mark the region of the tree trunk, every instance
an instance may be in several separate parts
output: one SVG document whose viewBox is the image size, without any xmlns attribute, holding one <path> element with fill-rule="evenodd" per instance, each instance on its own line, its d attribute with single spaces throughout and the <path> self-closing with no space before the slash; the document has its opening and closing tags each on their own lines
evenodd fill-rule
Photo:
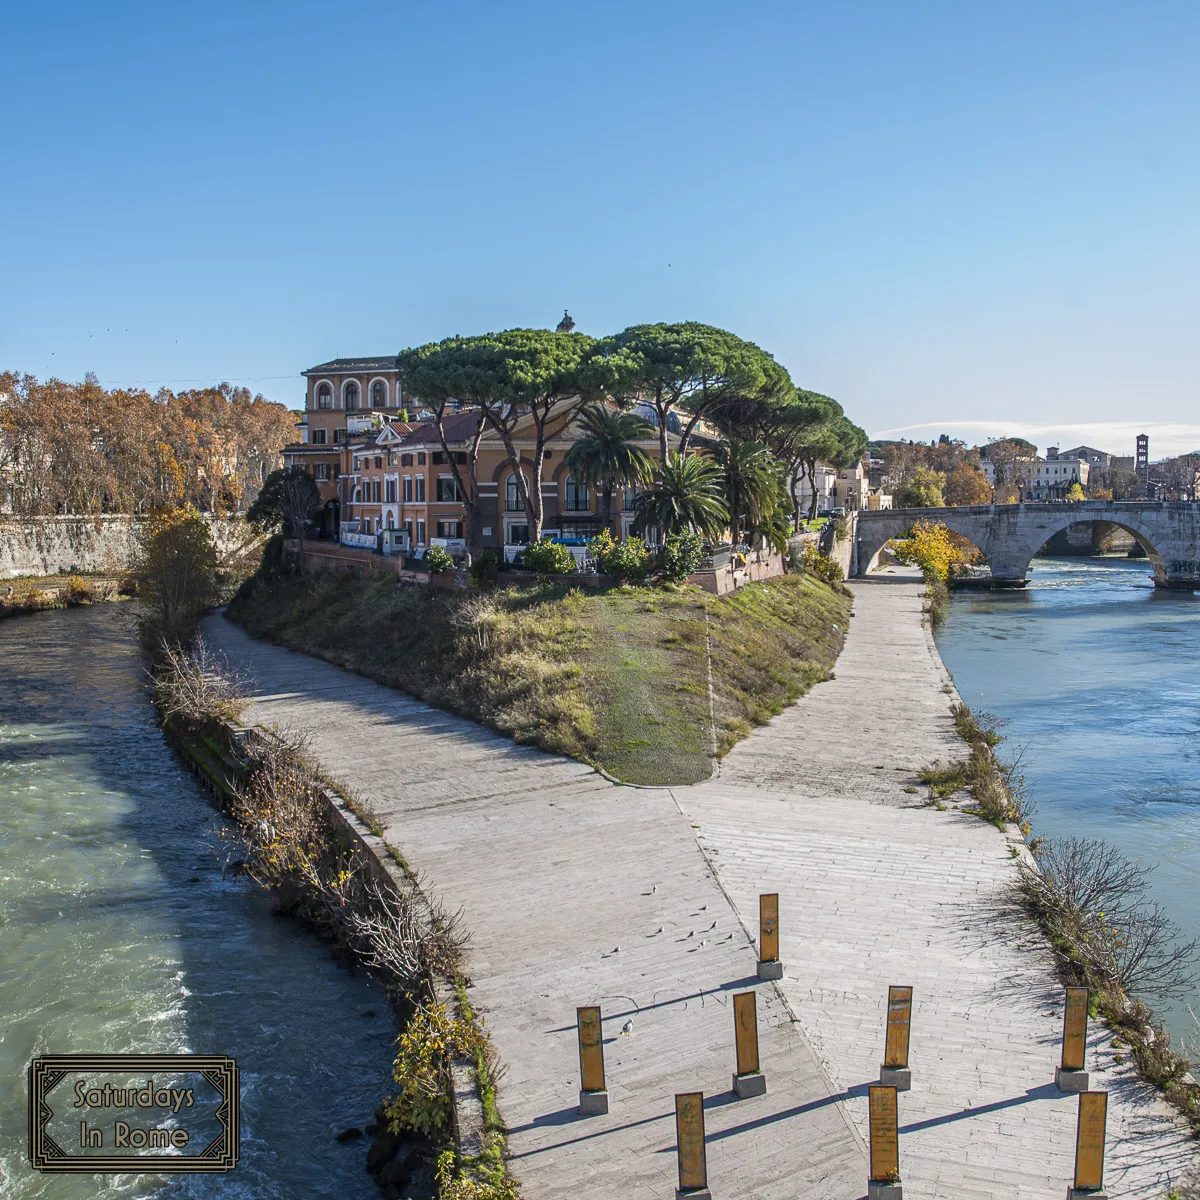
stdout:
<svg viewBox="0 0 1200 1200">
<path fill-rule="evenodd" d="M 811 498 L 809 508 L 809 520 L 815 519 L 818 506 L 818 496 L 816 490 L 815 474 L 816 460 L 811 459 L 806 462 L 807 474 L 810 482 L 811 494 Z"/>
<path fill-rule="evenodd" d="M 601 527 L 606 529 L 611 527 L 612 521 L 612 503 L 615 487 L 613 479 L 606 476 L 602 482 L 599 507 L 599 515 Z"/>
</svg>

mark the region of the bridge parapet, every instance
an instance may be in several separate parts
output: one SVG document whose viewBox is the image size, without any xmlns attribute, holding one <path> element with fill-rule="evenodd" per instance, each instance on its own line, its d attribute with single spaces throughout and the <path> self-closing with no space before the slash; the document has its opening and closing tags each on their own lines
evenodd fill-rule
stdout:
<svg viewBox="0 0 1200 1200">
<path fill-rule="evenodd" d="M 857 532 L 857 574 L 864 575 L 877 566 L 882 547 L 920 521 L 940 522 L 978 546 L 988 563 L 996 586 L 1024 586 L 1033 557 L 1053 535 L 1075 524 L 1104 520 L 1127 530 L 1143 546 L 1153 567 L 1156 587 L 1200 591 L 1200 503 L 1155 501 L 1086 501 L 1071 503 L 1040 502 L 999 505 L 860 511 Z"/>
</svg>

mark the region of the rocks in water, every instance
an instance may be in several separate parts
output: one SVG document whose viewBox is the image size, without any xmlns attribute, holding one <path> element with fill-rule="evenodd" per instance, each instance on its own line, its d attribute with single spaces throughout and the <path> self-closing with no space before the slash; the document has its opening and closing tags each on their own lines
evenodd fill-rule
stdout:
<svg viewBox="0 0 1200 1200">
<path fill-rule="evenodd" d="M 405 1164 L 398 1161 L 392 1161 L 384 1166 L 377 1176 L 377 1181 L 381 1187 L 391 1184 L 398 1189 L 402 1189 L 412 1180 L 412 1172 Z"/>
<path fill-rule="evenodd" d="M 336 1139 L 340 1144 L 359 1139 L 363 1136 L 363 1130 L 357 1127 L 350 1127 L 337 1134 Z"/>
<path fill-rule="evenodd" d="M 388 1131 L 378 1133 L 367 1153 L 366 1166 L 367 1171 L 373 1175 L 378 1175 L 384 1167 L 393 1161 L 401 1145 L 401 1137 Z"/>
</svg>

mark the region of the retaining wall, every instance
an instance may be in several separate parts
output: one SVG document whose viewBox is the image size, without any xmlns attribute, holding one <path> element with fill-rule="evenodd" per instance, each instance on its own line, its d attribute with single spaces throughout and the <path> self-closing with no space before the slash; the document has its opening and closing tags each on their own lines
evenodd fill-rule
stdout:
<svg viewBox="0 0 1200 1200">
<path fill-rule="evenodd" d="M 73 573 L 97 573 L 120 574 L 129 567 L 135 551 L 137 529 L 148 518 L 122 514 L 98 514 L 89 516 L 0 517 L 0 579 Z M 234 551 L 246 542 L 249 528 L 243 520 L 210 518 L 218 550 L 223 554 Z"/>
</svg>

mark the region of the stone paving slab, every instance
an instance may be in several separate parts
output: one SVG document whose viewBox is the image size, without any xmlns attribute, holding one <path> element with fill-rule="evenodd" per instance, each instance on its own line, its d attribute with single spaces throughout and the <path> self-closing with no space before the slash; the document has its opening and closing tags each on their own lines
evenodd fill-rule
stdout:
<svg viewBox="0 0 1200 1200">
<path fill-rule="evenodd" d="M 1052 1087 L 1061 1030 L 1062 995 L 1049 953 L 1035 925 L 1005 901 L 1016 868 L 1008 837 L 978 819 L 953 810 L 937 811 L 909 792 L 915 770 L 934 759 L 964 756 L 949 712 L 956 695 L 921 617 L 921 587 L 914 583 L 855 583 L 855 617 L 833 681 L 818 688 L 730 752 L 715 780 L 674 791 L 747 927 L 756 926 L 759 892 L 779 891 L 783 995 L 830 1077 L 842 1092 L 878 1077 L 890 983 L 915 987 L 911 1053 L 913 1090 L 900 1096 L 902 1177 L 915 1196 L 1061 1196 L 1072 1174 L 1077 1101 Z M 1158 1199 L 1196 1158 L 1196 1143 L 1173 1111 L 1116 1061 L 1110 1039 L 1093 1026 L 1089 1051 L 1093 1087 L 1110 1091 L 1107 1181 L 1111 1196 Z M 845 1105 L 862 1137 L 868 1137 L 864 1102 Z M 790 762 L 798 764 L 786 791 L 779 787 Z"/>
<path fill-rule="evenodd" d="M 713 1196 L 855 1200 L 865 1194 L 866 1085 L 878 1076 L 887 984 L 914 984 L 913 1091 L 901 1096 L 901 1152 L 910 1197 L 1062 1197 L 1070 1177 L 1075 1103 L 1052 1089 L 1061 998 L 1037 930 L 1000 908 L 1013 865 L 1003 834 L 965 815 L 914 807 L 913 775 L 933 759 L 963 755 L 949 712 L 955 692 L 921 619 L 919 585 L 854 583 L 856 614 L 835 677 L 730 752 L 713 781 L 676 790 L 616 788 L 579 763 L 546 755 L 324 663 L 258 642 L 217 617 L 206 622 L 205 635 L 259 681 L 251 720 L 307 731 L 315 758 L 381 814 L 388 837 L 452 907 L 462 906 L 473 940 L 469 958 L 473 1001 L 484 1015 L 507 1069 L 498 1092 L 524 1197 L 672 1196 L 675 1183 L 673 1093 L 704 1090 Z M 1157 1199 L 1195 1153 L 1181 1121 L 1113 1061 L 1113 1049 L 1095 1032 L 1090 1056 L 1106 1067 L 1094 1086 L 1111 1087 L 1109 1194 Z M 608 1117 L 578 1118 L 574 1007 L 601 1003 L 611 1105 Z M 756 987 L 767 1096 L 738 1102 L 728 1093 L 733 1065 L 731 993 Z M 778 988 L 754 978 L 758 893 L 780 891 L 785 977 Z"/>
<path fill-rule="evenodd" d="M 255 641 L 226 621 L 206 621 L 205 636 L 258 682 L 258 695 L 247 719 L 307 732 L 315 759 L 377 810 L 388 838 L 453 907 L 461 906 L 471 937 L 472 1002 L 484 1016 L 506 1068 L 497 1094 L 508 1129 L 512 1165 L 527 1200 L 563 1197 L 673 1197 L 676 1179 L 673 1095 L 676 1091 L 704 1090 L 710 1179 L 715 1196 L 822 1200 L 863 1195 L 867 1170 L 864 1147 L 807 1042 L 798 1034 L 777 990 L 756 980 L 754 951 L 669 791 L 615 787 L 579 763 L 542 754 L 321 662 Z M 767 1095 L 738 1102 L 730 1093 L 734 1056 L 731 994 L 754 987 L 759 993 L 760 1055 L 769 1062 Z M 601 1004 L 611 1111 L 606 1117 L 579 1118 L 575 1007 Z"/>
</svg>

